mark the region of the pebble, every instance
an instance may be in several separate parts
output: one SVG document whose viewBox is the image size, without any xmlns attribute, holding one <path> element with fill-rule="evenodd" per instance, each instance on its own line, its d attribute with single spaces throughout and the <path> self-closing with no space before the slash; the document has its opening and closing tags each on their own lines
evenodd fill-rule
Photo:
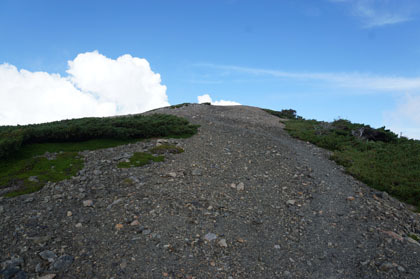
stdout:
<svg viewBox="0 0 420 279">
<path fill-rule="evenodd" d="M 93 205 L 93 201 L 91 200 L 87 200 L 83 201 L 83 206 L 88 207 L 92 207 Z"/>
<path fill-rule="evenodd" d="M 54 279 L 56 276 L 56 274 L 49 274 L 45 275 L 37 278 L 40 279 Z"/>
<path fill-rule="evenodd" d="M 121 223 L 117 224 L 116 223 L 115 227 L 117 230 L 121 230 L 123 228 L 123 224 L 119 224 Z"/>
<path fill-rule="evenodd" d="M 74 226 L 77 228 L 82 228 L 83 224 L 82 226 L 82 223 L 78 223 Z"/>
<path fill-rule="evenodd" d="M 224 239 L 220 239 L 218 242 L 218 244 L 219 246 L 224 248 L 228 247 L 227 244 L 226 240 Z"/>
<path fill-rule="evenodd" d="M 72 212 L 71 211 L 67 211 L 67 216 L 70 217 L 72 216 Z"/>
<path fill-rule="evenodd" d="M 167 174 L 169 175 L 167 176 L 175 178 L 177 175 L 175 172 L 171 172 Z"/>
<path fill-rule="evenodd" d="M 243 191 L 244 189 L 244 184 L 245 183 L 241 182 L 236 186 L 236 189 L 239 191 Z"/>
<path fill-rule="evenodd" d="M 392 269 L 393 267 L 394 269 L 394 265 L 393 264 L 389 262 L 386 262 L 382 264 L 381 265 L 379 268 L 381 271 L 388 271 Z"/>
<path fill-rule="evenodd" d="M 209 232 L 211 233 L 207 233 L 204 237 L 205 240 L 209 241 L 209 242 L 214 240 L 217 239 L 217 235 L 213 233 Z"/>
<path fill-rule="evenodd" d="M 28 179 L 28 181 L 33 182 L 39 182 L 39 180 L 37 176 L 30 176 Z"/>
<path fill-rule="evenodd" d="M 68 269 L 72 264 L 74 260 L 74 259 L 72 256 L 65 254 L 61 256 L 53 263 L 52 269 L 58 271 L 64 271 Z"/>
<path fill-rule="evenodd" d="M 132 226 L 136 226 L 140 225 L 140 222 L 137 220 L 135 220 L 131 222 L 130 225 Z"/>
<path fill-rule="evenodd" d="M 352 196 L 351 196 L 347 197 L 347 199 L 348 201 L 352 201 L 356 199 Z"/>
<path fill-rule="evenodd" d="M 297 202 L 294 200 L 289 200 L 285 203 L 288 205 L 293 205 Z"/>
<path fill-rule="evenodd" d="M 45 250 L 41 252 L 40 251 L 39 255 L 42 259 L 46 260 L 51 263 L 54 262 L 57 257 L 57 255 L 51 251 L 49 250 Z"/>
<path fill-rule="evenodd" d="M 193 176 L 201 176 L 202 175 L 202 171 L 199 169 L 193 169 L 192 172 L 191 172 Z"/>
</svg>

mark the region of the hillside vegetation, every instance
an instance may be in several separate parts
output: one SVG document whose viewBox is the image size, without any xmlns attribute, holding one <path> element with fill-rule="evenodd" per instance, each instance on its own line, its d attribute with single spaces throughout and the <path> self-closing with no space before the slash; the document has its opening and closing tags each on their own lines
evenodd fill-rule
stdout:
<svg viewBox="0 0 420 279">
<path fill-rule="evenodd" d="M 78 151 L 112 147 L 154 137 L 169 137 L 178 138 L 191 136 L 197 132 L 198 125 L 192 125 L 185 119 L 170 115 L 155 114 L 146 116 L 141 115 L 106 118 L 87 118 L 59 121 L 35 125 L 15 126 L 0 126 L 0 194 L 4 194 L 9 197 L 32 192 L 40 189 L 48 181 L 59 181 L 75 175 L 83 166 L 83 159 L 78 155 Z"/>
<path fill-rule="evenodd" d="M 330 122 L 307 120 L 297 116 L 294 110 L 284 110 L 280 112 L 265 110 L 268 112 L 279 117 L 288 119 L 285 123 L 287 132 L 294 137 L 313 143 L 320 147 L 333 151 L 332 159 L 344 167 L 347 172 L 368 185 L 381 191 L 385 191 L 403 201 L 417 206 L 420 211 L 420 141 L 399 137 L 384 127 L 375 129 L 367 125 L 352 123 L 347 120 L 341 119 Z"/>
</svg>

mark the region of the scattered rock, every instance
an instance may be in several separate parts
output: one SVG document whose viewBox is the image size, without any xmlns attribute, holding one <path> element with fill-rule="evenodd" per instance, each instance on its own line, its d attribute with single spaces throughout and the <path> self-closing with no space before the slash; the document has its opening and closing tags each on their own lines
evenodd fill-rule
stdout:
<svg viewBox="0 0 420 279">
<path fill-rule="evenodd" d="M 214 240 L 217 239 L 217 235 L 213 233 L 207 233 L 204 237 L 205 240 L 209 241 L 209 242 Z"/>
<path fill-rule="evenodd" d="M 347 197 L 347 199 L 348 201 L 352 201 L 356 199 L 354 198 L 356 197 L 351 196 Z"/>
<path fill-rule="evenodd" d="M 66 271 L 72 264 L 74 260 L 74 259 L 72 256 L 65 254 L 61 256 L 53 263 L 52 268 L 53 270 L 58 271 Z"/>
<path fill-rule="evenodd" d="M 236 189 L 239 191 L 243 191 L 244 189 L 244 184 L 245 183 L 241 182 L 236 186 Z"/>
<path fill-rule="evenodd" d="M 93 205 L 93 201 L 91 200 L 84 200 L 83 202 L 83 206 L 88 207 L 92 207 Z"/>
<path fill-rule="evenodd" d="M 168 176 L 171 177 L 175 178 L 177 175 L 175 172 L 170 172 L 169 171 Z"/>
<path fill-rule="evenodd" d="M 395 267 L 394 264 L 393 264 L 389 262 L 384 262 L 386 263 L 381 264 L 379 268 L 382 271 L 388 271 Z"/>
<path fill-rule="evenodd" d="M 123 224 L 119 223 L 115 225 L 115 227 L 117 230 L 121 230 L 124 226 Z"/>
<path fill-rule="evenodd" d="M 76 224 L 75 227 L 78 228 L 82 228 L 83 227 L 82 222 L 81 224 L 80 222 Z"/>
<path fill-rule="evenodd" d="M 38 181 L 39 183 L 39 180 L 37 176 L 30 176 L 28 179 L 28 181 L 37 183 Z"/>
<path fill-rule="evenodd" d="M 218 242 L 218 244 L 220 247 L 227 248 L 227 243 L 225 239 L 220 239 Z"/>
<path fill-rule="evenodd" d="M 194 176 L 201 176 L 202 175 L 202 171 L 200 169 L 196 168 L 192 170 L 191 174 Z"/>
<path fill-rule="evenodd" d="M 137 220 L 135 220 L 131 222 L 130 225 L 133 226 L 139 226 L 140 224 L 141 223 Z"/>
<path fill-rule="evenodd" d="M 37 278 L 40 279 L 54 279 L 56 276 L 56 274 L 49 274 L 45 275 Z"/>
<path fill-rule="evenodd" d="M 67 216 L 70 217 L 74 214 L 70 211 L 67 211 Z"/>
<path fill-rule="evenodd" d="M 296 200 L 289 200 L 285 203 L 288 205 L 294 205 L 296 202 Z"/>
<path fill-rule="evenodd" d="M 51 263 L 54 262 L 57 257 L 57 255 L 51 251 L 49 250 L 45 250 L 41 252 L 40 251 L 39 256 L 44 260 L 46 260 Z"/>
</svg>

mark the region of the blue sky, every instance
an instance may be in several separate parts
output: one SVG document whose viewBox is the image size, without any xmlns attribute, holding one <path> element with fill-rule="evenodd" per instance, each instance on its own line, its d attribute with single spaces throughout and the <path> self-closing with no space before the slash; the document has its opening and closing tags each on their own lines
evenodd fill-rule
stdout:
<svg viewBox="0 0 420 279">
<path fill-rule="evenodd" d="M 301 116 L 323 120 L 332 120 L 340 117 L 369 124 L 375 127 L 386 126 L 398 133 L 411 137 L 420 138 L 420 1 L 410 0 L 305 0 L 250 1 L 244 0 L 160 1 L 41 1 L 1 0 L 0 5 L 0 68 L 1 109 L 0 124 L 11 124 L 14 120 L 23 123 L 46 110 L 45 102 L 30 102 L 30 108 L 13 101 L 11 96 L 33 96 L 43 94 L 39 84 L 47 84 L 53 78 L 55 96 L 60 96 L 60 86 L 67 87 L 69 79 L 74 87 L 65 94 L 65 100 L 75 100 L 75 111 L 78 104 L 72 94 L 89 94 L 102 102 L 95 113 L 131 112 L 145 108 L 142 104 L 124 110 L 134 99 L 143 100 L 160 96 L 147 107 L 170 103 L 197 102 L 197 96 L 209 94 L 214 101 L 221 100 L 235 101 L 242 104 L 274 109 L 294 108 Z M 98 77 L 85 78 L 96 73 L 125 54 L 129 54 L 125 61 L 138 61 L 143 57 L 151 66 L 143 65 L 139 68 L 121 67 L 117 75 L 114 68 L 101 77 L 105 85 L 110 75 L 121 77 L 121 83 L 116 77 L 107 90 L 97 84 Z M 134 71 L 140 79 L 155 79 L 158 72 L 161 80 L 151 84 L 134 84 L 132 89 L 127 87 L 119 88 Z M 39 120 L 54 120 L 65 117 L 52 112 Z M 86 108 L 91 107 L 95 100 L 86 97 L 82 102 Z M 73 117 L 83 116 L 86 109 L 80 109 Z M 16 87 L 13 82 L 33 85 Z M 121 91 L 133 91 L 126 97 Z M 103 66 L 92 67 L 91 63 L 98 63 Z M 33 114 L 23 118 L 29 109 Z M 127 98 L 126 102 L 119 103 L 119 99 Z M 74 70 L 67 61 L 73 61 Z M 34 74 L 42 72 L 52 76 Z M 52 74 L 59 74 L 63 81 Z"/>
</svg>

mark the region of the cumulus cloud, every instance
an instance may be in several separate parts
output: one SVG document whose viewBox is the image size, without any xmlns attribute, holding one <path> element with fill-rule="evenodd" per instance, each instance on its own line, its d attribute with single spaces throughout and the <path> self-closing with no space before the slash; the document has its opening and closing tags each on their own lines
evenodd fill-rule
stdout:
<svg viewBox="0 0 420 279">
<path fill-rule="evenodd" d="M 6 63 L 0 65 L 0 125 L 8 125 L 38 123 L 57 120 L 90 116 L 108 116 L 120 114 L 139 113 L 155 108 L 169 105 L 166 93 L 166 86 L 162 85 L 160 75 L 152 71 L 147 60 L 125 55 L 114 60 L 106 57 L 95 51 L 80 54 L 72 61 L 68 62 L 67 76 L 63 77 L 58 74 L 52 74 L 44 72 L 31 72 L 23 69 L 19 70 L 14 66 Z"/>
<path fill-rule="evenodd" d="M 198 101 L 198 103 L 210 103 L 213 105 L 224 106 L 228 106 L 241 105 L 240 103 L 232 101 L 221 100 L 217 101 L 213 101 L 209 94 L 205 94 L 197 97 Z"/>
<path fill-rule="evenodd" d="M 394 111 L 388 112 L 384 116 L 385 121 L 388 128 L 397 133 L 402 133 L 402 135 L 409 138 L 420 139 L 420 96 L 407 95 L 401 103 L 397 107 Z"/>
</svg>

